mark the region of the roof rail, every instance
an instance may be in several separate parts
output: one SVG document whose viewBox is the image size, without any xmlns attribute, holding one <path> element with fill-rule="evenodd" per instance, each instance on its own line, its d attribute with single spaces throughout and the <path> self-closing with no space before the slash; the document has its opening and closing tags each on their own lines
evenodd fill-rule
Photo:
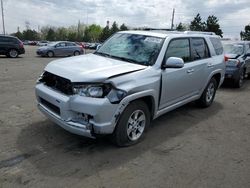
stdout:
<svg viewBox="0 0 250 188">
<path fill-rule="evenodd" d="M 197 31 L 184 31 L 185 34 L 198 34 L 211 35 L 217 35 L 213 32 L 209 32 Z"/>
</svg>

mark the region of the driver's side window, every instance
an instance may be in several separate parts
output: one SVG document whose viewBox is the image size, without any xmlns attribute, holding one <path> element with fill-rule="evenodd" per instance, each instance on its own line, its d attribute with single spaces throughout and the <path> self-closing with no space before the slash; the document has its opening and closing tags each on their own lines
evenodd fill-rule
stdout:
<svg viewBox="0 0 250 188">
<path fill-rule="evenodd" d="M 189 39 L 185 38 L 186 39 L 175 39 L 171 41 L 170 42 L 168 46 L 167 51 L 165 57 L 166 61 L 169 57 L 175 57 L 182 58 L 184 62 L 188 62 L 191 61 L 190 50 L 190 48 Z"/>
</svg>

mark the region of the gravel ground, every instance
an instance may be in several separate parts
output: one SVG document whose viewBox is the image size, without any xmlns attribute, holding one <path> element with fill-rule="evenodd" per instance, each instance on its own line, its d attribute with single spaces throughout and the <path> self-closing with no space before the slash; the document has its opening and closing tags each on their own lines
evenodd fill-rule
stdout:
<svg viewBox="0 0 250 188">
<path fill-rule="evenodd" d="M 91 187 L 113 188 L 122 187 L 143 187 L 147 188 L 158 187 L 205 187 L 246 188 L 250 187 L 250 80 L 246 81 L 244 87 L 240 89 L 235 89 L 227 87 L 221 88 L 217 93 L 214 104 L 210 108 L 204 109 L 199 109 L 192 103 L 171 112 L 152 122 L 152 126 L 147 133 L 145 139 L 137 145 L 126 148 L 118 148 L 105 139 L 93 140 L 70 134 L 48 120 L 37 110 L 34 93 L 34 88 L 36 80 L 44 68 L 52 59 L 38 57 L 34 54 L 36 47 L 26 47 L 26 54 L 16 59 L 0 57 L 0 179 L 0 187 Z"/>
</svg>

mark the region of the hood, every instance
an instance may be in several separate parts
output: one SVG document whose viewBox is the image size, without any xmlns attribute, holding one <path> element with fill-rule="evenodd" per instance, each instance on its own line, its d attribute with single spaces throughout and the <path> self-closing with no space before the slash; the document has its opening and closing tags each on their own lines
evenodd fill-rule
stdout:
<svg viewBox="0 0 250 188">
<path fill-rule="evenodd" d="M 236 59 L 241 55 L 235 54 L 231 54 L 233 53 L 229 54 L 226 54 L 224 55 L 230 59 Z"/>
<path fill-rule="evenodd" d="M 68 79 L 72 82 L 101 82 L 109 78 L 114 76 L 128 73 L 144 69 L 148 66 L 139 65 L 126 62 L 96 55 L 94 54 L 86 54 L 88 55 L 83 55 L 75 57 L 66 58 L 53 61 L 45 67 L 45 71 L 47 71 L 54 74 Z"/>
</svg>

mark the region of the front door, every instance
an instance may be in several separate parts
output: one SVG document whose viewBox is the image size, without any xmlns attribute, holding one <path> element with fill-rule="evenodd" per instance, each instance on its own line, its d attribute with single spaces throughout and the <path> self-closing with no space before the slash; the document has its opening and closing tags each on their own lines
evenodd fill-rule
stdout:
<svg viewBox="0 0 250 188">
<path fill-rule="evenodd" d="M 170 42 L 165 56 L 165 60 L 171 57 L 178 57 L 183 59 L 185 63 L 184 68 L 168 68 L 162 71 L 162 93 L 160 101 L 160 105 L 159 108 L 162 109 L 182 101 L 196 95 L 198 95 L 203 87 L 207 77 L 206 73 L 206 67 L 208 62 L 208 58 L 204 58 L 209 56 L 207 47 L 205 43 L 204 39 L 194 40 L 196 39 L 182 38 L 178 38 L 180 39 L 175 39 Z"/>
</svg>

